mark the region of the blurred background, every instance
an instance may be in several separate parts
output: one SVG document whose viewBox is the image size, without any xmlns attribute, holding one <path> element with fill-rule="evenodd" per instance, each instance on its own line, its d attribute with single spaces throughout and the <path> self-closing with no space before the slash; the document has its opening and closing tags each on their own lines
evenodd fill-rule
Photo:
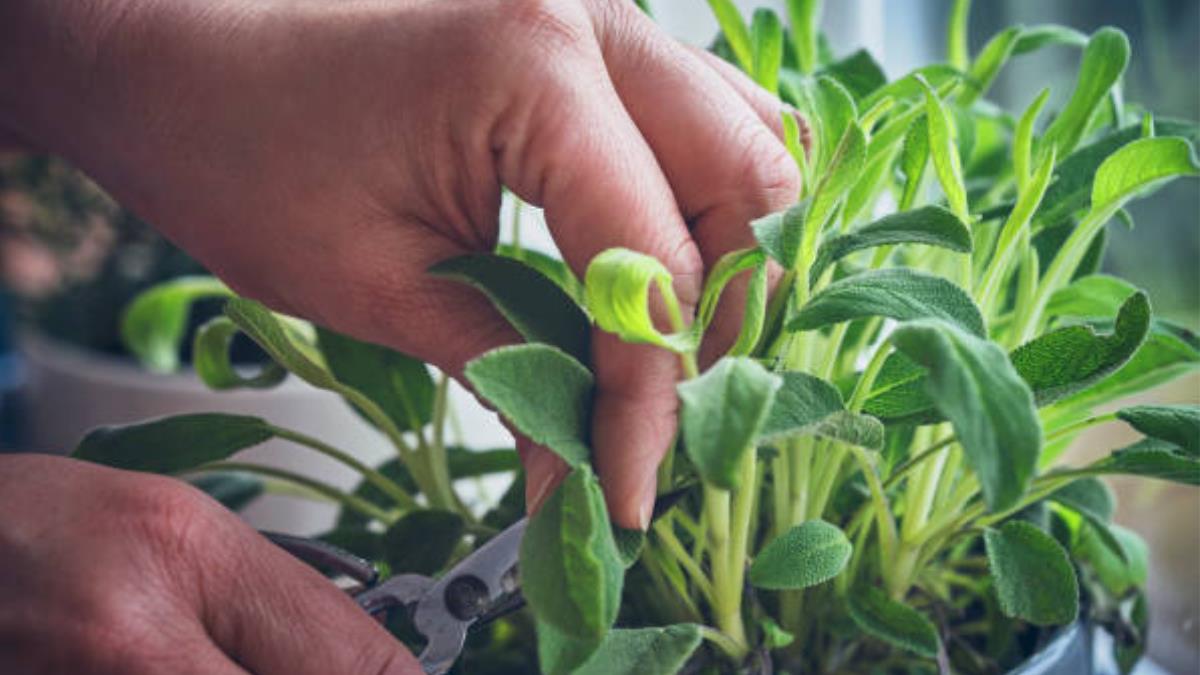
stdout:
<svg viewBox="0 0 1200 675">
<path fill-rule="evenodd" d="M 87 428 L 103 423 L 120 423 L 168 413 L 221 410 L 256 414 L 319 436 L 336 437 L 368 459 L 382 458 L 387 449 L 339 400 L 292 380 L 273 392 L 209 393 L 189 374 L 157 375 L 141 372 L 122 350 L 118 336 L 120 311 L 137 292 L 159 281 L 204 270 L 61 160 L 44 157 L 0 156 L 0 449 L 67 452 Z M 995 32 L 1012 24 L 1061 23 L 1088 33 L 1103 25 L 1118 26 L 1130 36 L 1133 57 L 1125 77 L 1125 97 L 1165 116 L 1200 120 L 1200 0 L 993 0 L 974 2 L 970 27 L 973 52 Z M 1200 673 L 1200 497 L 1195 490 L 1144 482 L 1135 487 L 1117 482 L 1118 520 L 1144 535 L 1153 552 L 1149 589 L 1153 611 L 1150 654 L 1171 673 Z M 1179 181 L 1131 208 L 1135 228 L 1111 223 L 1105 268 L 1148 290 L 1157 312 L 1195 330 L 1200 328 L 1200 181 Z M 823 25 L 835 55 L 843 56 L 861 47 L 869 49 L 891 78 L 943 56 L 948 0 L 841 0 L 826 3 Z M 989 95 L 1006 109 L 1023 109 L 1044 86 L 1056 92 L 1047 109 L 1059 107 L 1073 86 L 1080 52 L 1061 46 L 1013 59 Z M 286 496 L 258 500 L 246 516 L 260 526 L 315 534 L 333 518 L 329 508 Z M 718 31 L 704 0 L 650 0 L 657 18 L 671 34 L 696 45 L 707 45 Z M 347 487 L 353 474 L 322 458 L 309 458 L 268 445 L 251 451 L 255 459 L 319 475 Z M 509 444 L 507 433 L 459 391 L 465 441 L 479 447 Z M 1133 441 L 1114 425 L 1084 437 L 1074 451 L 1079 458 Z M 1200 401 L 1200 378 L 1191 375 L 1145 398 L 1161 402 Z M 521 241 L 533 248 L 554 250 L 544 228 L 526 226 Z M 768 4 L 783 12 L 783 2 L 741 0 L 744 10 Z M 192 322 L 198 326 L 217 309 L 201 306 Z M 532 225 L 540 215 L 527 207 L 521 217 Z M 250 345 L 240 345 L 245 361 L 257 358 Z M 512 205 L 507 203 L 501 221 L 510 228 Z"/>
</svg>

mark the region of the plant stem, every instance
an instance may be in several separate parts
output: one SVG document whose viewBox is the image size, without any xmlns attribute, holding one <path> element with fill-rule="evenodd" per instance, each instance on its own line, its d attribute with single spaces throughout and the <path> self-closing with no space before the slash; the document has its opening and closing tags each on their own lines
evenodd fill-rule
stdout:
<svg viewBox="0 0 1200 675">
<path fill-rule="evenodd" d="M 730 518 L 730 495 L 728 491 L 707 484 L 703 486 L 704 509 L 708 518 L 709 554 L 713 592 L 713 612 L 716 625 L 739 646 L 739 661 L 748 649 L 745 630 L 740 609 L 742 588 L 733 586 L 734 580 L 730 564 L 731 557 Z"/>
<path fill-rule="evenodd" d="M 346 493 L 339 489 L 328 484 L 291 471 L 255 464 L 227 461 L 219 461 L 200 465 L 187 472 L 233 471 L 253 474 L 286 481 L 302 487 L 324 498 L 340 504 L 369 518 L 377 520 L 386 525 L 395 521 L 396 516 L 355 495 Z"/>
<path fill-rule="evenodd" d="M 745 648 L 723 632 L 707 626 L 700 626 L 700 631 L 703 638 L 711 642 L 736 661 L 740 661 L 745 656 Z"/>
<path fill-rule="evenodd" d="M 675 560 L 692 579 L 710 604 L 713 602 L 713 591 L 712 586 L 707 577 L 681 543 L 675 535 L 666 519 L 660 519 L 652 526 L 655 534 L 663 546 L 664 551 Z"/>
<path fill-rule="evenodd" d="M 279 438 L 302 445 L 318 452 L 360 473 L 365 480 L 395 500 L 398 506 L 406 510 L 417 508 L 417 503 L 402 487 L 375 469 L 368 466 L 345 451 L 332 446 L 320 440 L 297 431 L 270 425 L 269 429 Z"/>
</svg>

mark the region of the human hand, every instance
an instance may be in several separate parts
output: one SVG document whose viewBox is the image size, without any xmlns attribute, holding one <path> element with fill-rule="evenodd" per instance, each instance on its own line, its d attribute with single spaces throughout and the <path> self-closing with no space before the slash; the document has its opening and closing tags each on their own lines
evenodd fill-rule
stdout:
<svg viewBox="0 0 1200 675">
<path fill-rule="evenodd" d="M 39 49 L 56 54 L 65 67 L 41 66 L 0 79 L 0 89 L 39 93 L 12 101 L 11 126 L 71 159 L 241 293 L 363 339 L 386 344 L 459 375 L 468 359 L 520 338 L 476 291 L 426 275 L 427 267 L 451 256 L 494 249 L 502 184 L 528 202 L 543 206 L 553 235 L 571 268 L 581 274 L 594 254 L 621 245 L 657 256 L 671 270 L 685 311 L 697 301 L 704 268 L 729 250 L 754 244 L 747 221 L 792 203 L 798 192 L 798 173 L 780 141 L 780 104 L 733 70 L 676 43 L 625 0 L 480 0 L 365 3 L 131 0 L 82 3 L 8 2 L 9 25 L 21 25 L 0 60 Z M 646 527 L 655 492 L 655 470 L 675 431 L 677 362 L 673 355 L 596 331 L 593 344 L 597 388 L 593 435 L 596 462 L 614 520 L 627 527 Z M 544 499 L 565 469 L 545 450 L 523 447 L 531 504 Z M 722 303 L 706 353 L 733 342 L 743 297 L 736 285 Z"/>
<path fill-rule="evenodd" d="M 114 470 L 58 457 L 13 454 L 0 457 L 0 651 L 0 671 L 8 673 L 72 673 L 80 675 L 195 675 L 369 673 L 383 675 L 417 675 L 424 672 L 403 646 L 326 579 L 265 540 L 221 506 L 190 486 L 172 479 Z"/>
</svg>

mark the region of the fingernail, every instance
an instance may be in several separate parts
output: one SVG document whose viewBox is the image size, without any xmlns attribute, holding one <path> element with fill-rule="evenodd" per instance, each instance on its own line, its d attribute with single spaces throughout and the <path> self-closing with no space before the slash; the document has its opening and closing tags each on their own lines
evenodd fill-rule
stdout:
<svg viewBox="0 0 1200 675">
<path fill-rule="evenodd" d="M 641 491 L 638 516 L 638 524 L 641 530 L 646 531 L 650 525 L 653 515 L 653 510 L 657 494 L 657 478 L 656 473 L 651 473 L 650 479 Z"/>
</svg>

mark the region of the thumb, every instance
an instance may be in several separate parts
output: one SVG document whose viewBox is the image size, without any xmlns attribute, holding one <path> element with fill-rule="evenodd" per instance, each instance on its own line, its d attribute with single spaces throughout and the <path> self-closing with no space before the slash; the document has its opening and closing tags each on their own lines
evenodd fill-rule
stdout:
<svg viewBox="0 0 1200 675">
<path fill-rule="evenodd" d="M 499 139 L 498 162 L 502 181 L 525 200 L 544 207 L 549 227 L 568 264 L 581 275 L 594 256 L 609 247 L 622 246 L 657 257 L 674 274 L 675 290 L 688 316 L 698 297 L 703 261 L 677 206 L 667 180 L 654 155 L 621 102 L 604 67 L 599 45 L 583 39 L 571 49 L 558 52 L 552 66 L 533 74 L 540 95 L 530 98 L 519 113 L 524 122 L 507 127 L 516 130 Z M 673 387 L 678 375 L 678 358 L 654 346 L 625 344 L 615 336 L 597 331 L 592 338 L 596 388 L 592 433 L 596 464 L 614 520 L 624 527 L 646 528 L 655 496 L 656 468 L 672 440 L 675 428 L 677 403 Z"/>
<path fill-rule="evenodd" d="M 204 624 L 214 643 L 226 654 L 251 672 L 267 675 L 325 675 L 329 673 L 369 673 L 373 675 L 424 675 L 421 666 L 402 644 L 327 579 L 247 528 L 239 530 L 236 536 L 244 540 L 227 548 L 230 563 L 203 580 Z"/>
</svg>

